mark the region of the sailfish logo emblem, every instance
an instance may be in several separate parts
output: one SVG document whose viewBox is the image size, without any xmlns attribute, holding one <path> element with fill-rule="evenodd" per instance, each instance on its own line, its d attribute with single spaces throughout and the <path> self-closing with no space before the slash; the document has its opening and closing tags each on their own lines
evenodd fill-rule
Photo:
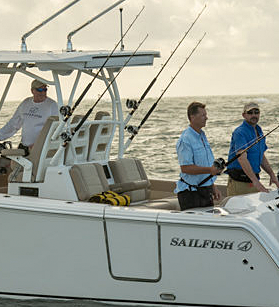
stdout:
<svg viewBox="0 0 279 307">
<path fill-rule="evenodd" d="M 237 247 L 238 250 L 246 252 L 250 250 L 252 248 L 252 244 L 251 241 L 244 241 L 240 243 L 239 243 Z"/>
</svg>

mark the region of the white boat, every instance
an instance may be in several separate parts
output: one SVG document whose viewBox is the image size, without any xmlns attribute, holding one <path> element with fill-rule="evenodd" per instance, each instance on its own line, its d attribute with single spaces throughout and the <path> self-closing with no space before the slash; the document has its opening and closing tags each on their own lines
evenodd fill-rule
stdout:
<svg viewBox="0 0 279 307">
<path fill-rule="evenodd" d="M 214 208 L 194 209 L 180 212 L 177 198 L 173 193 L 175 182 L 148 178 L 141 162 L 135 158 L 126 157 L 127 132 L 125 128 L 129 119 L 124 117 L 117 84 L 115 79 L 109 89 L 111 110 L 98 112 L 94 120 L 87 119 L 65 148 L 61 132 L 73 131 L 81 119 L 80 115 L 72 116 L 65 125 L 62 114 L 57 118 L 49 118 L 28 157 L 24 157 L 19 149 L 3 149 L 2 154 L 18 163 L 7 179 L 7 174 L 1 174 L 0 213 L 0 295 L 68 299 L 90 299 L 109 303 L 157 306 L 278 306 L 279 297 L 276 290 L 279 285 L 279 196 L 277 191 L 226 198 Z M 0 73 L 10 75 L 0 102 L 1 108 L 14 77 L 18 72 L 31 78 L 40 80 L 55 88 L 59 107 L 65 106 L 60 83 L 63 76 L 76 72 L 76 77 L 67 106 L 71 107 L 82 74 L 94 75 L 93 70 L 100 68 L 109 55 L 109 51 L 80 52 L 22 52 L 0 51 Z M 98 78 L 108 85 L 133 52 L 121 50 L 112 54 Z M 113 189 L 131 196 L 131 205 L 123 207 L 89 202 L 90 196 Z M 152 65 L 154 58 L 161 56 L 158 51 L 138 51 L 126 66 L 133 67 Z M 110 160 L 112 146 L 117 147 L 118 159 Z M 48 80 L 40 74 L 50 70 L 53 78 Z"/>
</svg>

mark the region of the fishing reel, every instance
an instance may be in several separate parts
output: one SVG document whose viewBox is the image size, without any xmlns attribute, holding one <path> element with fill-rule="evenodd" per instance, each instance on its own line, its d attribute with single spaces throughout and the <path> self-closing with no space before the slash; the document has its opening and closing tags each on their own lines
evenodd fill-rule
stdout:
<svg viewBox="0 0 279 307">
<path fill-rule="evenodd" d="M 11 141 L 6 141 L 2 143 L 0 143 L 0 154 L 2 150 L 5 149 L 11 149 L 12 148 L 12 144 Z"/>
<path fill-rule="evenodd" d="M 137 134 L 139 129 L 138 128 L 137 126 L 133 126 L 129 125 L 130 126 L 126 126 L 128 127 L 126 128 L 129 133 L 135 135 Z"/>
<path fill-rule="evenodd" d="M 62 106 L 59 111 L 60 111 L 61 115 L 65 117 L 66 116 L 71 116 L 72 114 L 72 110 L 70 106 Z"/>
<path fill-rule="evenodd" d="M 61 139 L 65 142 L 67 142 L 71 141 L 71 133 L 69 132 L 64 132 L 60 134 Z"/>
<path fill-rule="evenodd" d="M 133 100 L 127 99 L 126 102 L 126 107 L 129 109 L 137 109 L 139 104 L 138 105 L 138 101 L 137 100 Z"/>
<path fill-rule="evenodd" d="M 226 165 L 225 164 L 225 160 L 222 158 L 217 158 L 219 159 L 215 159 L 213 163 L 213 164 L 220 172 L 219 174 L 222 172 Z"/>
</svg>

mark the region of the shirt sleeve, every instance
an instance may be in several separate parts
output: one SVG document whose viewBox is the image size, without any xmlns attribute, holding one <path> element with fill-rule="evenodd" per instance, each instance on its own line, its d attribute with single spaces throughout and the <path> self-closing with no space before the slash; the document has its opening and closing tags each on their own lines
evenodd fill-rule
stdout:
<svg viewBox="0 0 279 307">
<path fill-rule="evenodd" d="M 5 140 L 9 138 L 15 134 L 22 126 L 23 122 L 22 111 L 22 103 L 17 109 L 13 116 L 12 117 L 7 123 L 7 124 L 0 129 L 0 141 Z"/>
<path fill-rule="evenodd" d="M 194 164 L 193 157 L 193 152 L 192 148 L 189 143 L 186 142 L 181 139 L 180 138 L 177 144 L 177 152 L 179 164 L 180 166 L 185 165 L 190 165 Z"/>
</svg>

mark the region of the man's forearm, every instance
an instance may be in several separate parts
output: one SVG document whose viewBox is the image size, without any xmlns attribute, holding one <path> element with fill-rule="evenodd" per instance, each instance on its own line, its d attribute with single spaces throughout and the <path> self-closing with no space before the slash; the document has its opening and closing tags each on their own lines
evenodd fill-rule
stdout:
<svg viewBox="0 0 279 307">
<path fill-rule="evenodd" d="M 269 174 L 270 177 L 274 177 L 273 176 L 275 177 L 275 175 L 266 157 L 265 156 L 264 154 L 262 161 L 261 166 L 264 171 L 268 174 Z"/>
<path fill-rule="evenodd" d="M 247 154 L 245 153 L 238 158 L 238 162 L 239 162 L 244 172 L 250 179 L 253 183 L 258 181 L 258 179 L 253 170 L 250 164 L 250 163 L 247 158 Z"/>
<path fill-rule="evenodd" d="M 209 167 L 199 166 L 192 164 L 194 165 L 182 165 L 181 168 L 181 172 L 184 173 L 192 175 L 207 174 L 213 175 L 214 176 L 218 174 L 219 172 L 219 170 L 214 166 Z"/>
</svg>

